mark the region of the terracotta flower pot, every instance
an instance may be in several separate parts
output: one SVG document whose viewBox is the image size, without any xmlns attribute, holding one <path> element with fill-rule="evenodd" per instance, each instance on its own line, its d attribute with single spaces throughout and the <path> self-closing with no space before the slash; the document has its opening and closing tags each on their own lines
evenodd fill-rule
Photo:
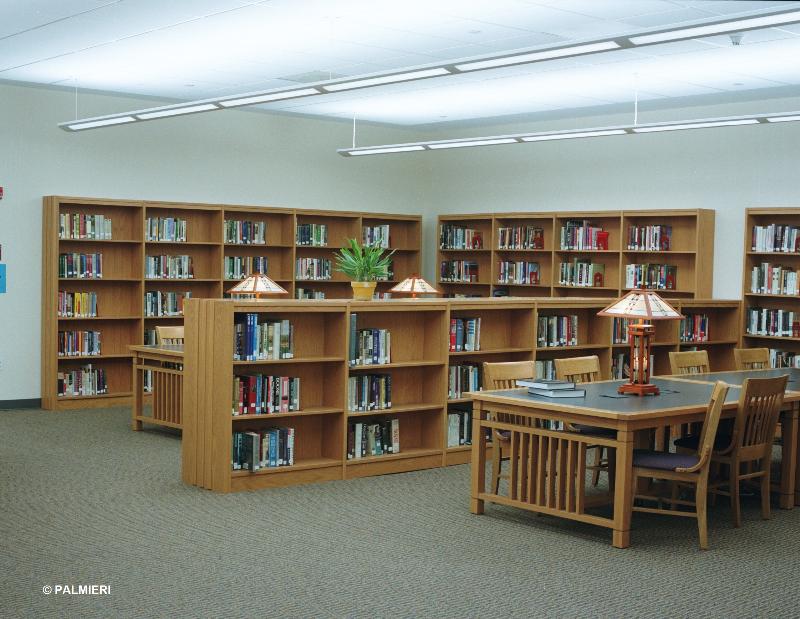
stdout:
<svg viewBox="0 0 800 619">
<path fill-rule="evenodd" d="M 372 300 L 373 294 L 376 287 L 376 282 L 354 282 L 350 282 L 353 290 L 353 299 L 365 301 Z"/>
</svg>

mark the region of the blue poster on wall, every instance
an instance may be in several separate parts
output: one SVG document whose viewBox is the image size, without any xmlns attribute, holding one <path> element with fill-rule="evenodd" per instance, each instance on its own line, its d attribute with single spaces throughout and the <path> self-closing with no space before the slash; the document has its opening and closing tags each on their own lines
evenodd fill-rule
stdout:
<svg viewBox="0 0 800 619">
<path fill-rule="evenodd" d="M 0 264 L 0 293 L 6 293 L 6 264 Z"/>
</svg>

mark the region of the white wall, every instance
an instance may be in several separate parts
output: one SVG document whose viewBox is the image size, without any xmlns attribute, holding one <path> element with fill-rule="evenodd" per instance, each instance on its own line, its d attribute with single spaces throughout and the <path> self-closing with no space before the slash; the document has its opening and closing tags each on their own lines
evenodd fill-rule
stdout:
<svg viewBox="0 0 800 619">
<path fill-rule="evenodd" d="M 449 213 L 502 211 L 706 208 L 716 209 L 714 296 L 718 298 L 740 298 L 743 254 L 743 224 L 745 207 L 800 206 L 800 123 L 785 123 L 769 126 L 761 125 L 573 140 L 416 153 L 431 160 L 433 182 L 429 200 L 433 210 Z M 778 99 L 711 107 L 697 107 L 650 112 L 640 115 L 640 123 L 741 114 L 800 110 L 800 100 Z M 632 122 L 631 114 L 569 119 L 536 124 L 512 124 L 474 127 L 457 131 L 439 131 L 433 139 L 493 135 L 541 130 L 597 127 Z M 432 249 L 436 245 L 435 214 L 427 221 L 425 246 Z M 435 262 L 429 257 L 425 273 L 434 276 Z"/>
<path fill-rule="evenodd" d="M 65 91 L 0 85 L 0 185 L 5 186 L 5 197 L 0 203 L 0 241 L 3 261 L 8 265 L 8 292 L 0 297 L 0 400 L 39 398 L 40 392 L 41 197 L 51 194 L 115 198 L 131 198 L 333 209 L 422 213 L 427 186 L 425 162 L 415 159 L 354 161 L 337 155 L 335 149 L 350 145 L 351 127 L 349 123 L 294 118 L 234 110 L 71 134 L 56 128 L 57 123 L 74 118 L 74 94 Z M 95 95 L 79 96 L 81 117 L 154 106 L 155 102 Z M 358 129 L 360 144 L 408 141 L 418 137 L 411 132 L 364 125 Z"/>
</svg>

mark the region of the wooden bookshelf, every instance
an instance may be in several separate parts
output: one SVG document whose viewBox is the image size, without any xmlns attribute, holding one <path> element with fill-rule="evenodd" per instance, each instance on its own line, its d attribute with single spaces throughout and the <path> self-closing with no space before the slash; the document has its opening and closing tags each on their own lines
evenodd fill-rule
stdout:
<svg viewBox="0 0 800 619">
<path fill-rule="evenodd" d="M 131 366 L 127 345 L 150 343 L 156 326 L 181 324 L 183 316 L 152 316 L 145 313 L 143 301 L 147 292 L 191 294 L 192 298 L 222 298 L 240 279 L 225 277 L 225 258 L 267 258 L 267 273 L 294 296 L 298 286 L 323 291 L 327 298 L 351 298 L 350 283 L 338 272 L 330 282 L 295 281 L 296 256 L 324 257 L 333 260 L 333 252 L 351 238 L 362 239 L 362 225 L 390 225 L 391 247 L 396 249 L 393 281 L 399 281 L 420 270 L 420 241 L 421 217 L 412 215 L 289 209 L 282 208 L 51 196 L 43 199 L 42 351 L 41 372 L 42 407 L 48 409 L 103 407 L 130 402 Z M 57 373 L 74 370 L 88 364 L 107 373 L 108 393 L 88 396 L 57 396 Z M 102 215 L 112 221 L 111 239 L 59 239 L 59 216 L 64 215 Z M 58 278 L 58 262 L 60 253 L 102 254 L 104 276 L 100 279 Z M 58 331 L 101 331 L 101 355 L 92 357 L 58 357 Z M 194 273 L 190 279 L 146 278 L 147 256 L 191 256 Z M 69 318 L 58 316 L 58 291 L 96 293 L 98 302 L 97 318 Z M 264 244 L 225 242 L 225 221 L 261 222 L 267 226 Z M 146 223 L 149 218 L 174 218 L 185 222 L 185 240 L 148 240 Z M 326 223 L 329 227 L 329 247 L 297 247 L 296 226 L 300 223 Z M 393 283 L 380 283 L 378 290 L 385 293 Z"/>
<path fill-rule="evenodd" d="M 631 210 L 611 211 L 590 211 L 561 213 L 543 212 L 446 215 L 438 217 L 437 264 L 440 288 L 449 296 L 486 296 L 501 295 L 533 297 L 617 297 L 626 290 L 625 267 L 635 264 L 668 264 L 677 267 L 675 289 L 662 291 L 664 296 L 675 298 L 706 298 L 712 295 L 714 220 L 714 211 L 709 209 L 677 209 L 664 211 Z M 567 249 L 560 247 L 561 229 L 569 220 L 585 220 L 609 232 L 608 249 Z M 577 286 L 562 284 L 559 280 L 559 265 L 576 259 L 587 259 L 604 266 L 603 286 Z M 627 241 L 629 226 L 666 225 L 672 228 L 670 249 L 648 250 L 628 249 Z M 499 230 L 514 226 L 542 228 L 544 235 L 544 247 L 540 249 L 519 248 L 511 249 L 500 245 Z M 455 249 L 441 246 L 441 225 L 457 226 L 480 231 L 483 236 L 483 249 Z M 500 264 L 504 261 L 538 263 L 540 275 L 538 284 L 503 283 L 499 277 Z M 442 261 L 469 260 L 478 264 L 478 276 L 475 282 L 448 282 L 441 279 Z"/>
<path fill-rule="evenodd" d="M 448 399 L 448 379 L 450 366 L 488 361 L 544 360 L 598 354 L 603 378 L 611 378 L 613 356 L 627 351 L 627 345 L 613 343 L 613 319 L 596 315 L 612 298 L 499 299 L 412 299 L 365 302 L 328 300 L 311 302 L 286 300 L 240 302 L 227 300 L 193 299 L 187 303 L 184 402 L 183 477 L 187 483 L 224 492 L 400 472 L 469 462 L 469 445 L 447 446 L 447 413 L 470 407 L 470 397 Z M 671 300 L 684 315 L 703 313 L 709 317 L 707 342 L 680 342 L 680 321 L 658 321 L 654 348 L 655 374 L 669 374 L 668 352 L 695 348 L 708 350 L 713 370 L 731 370 L 740 322 L 738 300 L 676 300 Z M 274 371 L 301 378 L 300 410 L 281 414 L 231 415 L 231 376 Z M 236 315 L 250 312 L 274 319 L 287 319 L 295 326 L 295 350 L 293 359 L 242 362 L 233 360 L 233 330 Z M 296 464 L 253 472 L 231 470 L 232 432 L 255 430 L 277 425 L 290 425 L 296 429 Z M 400 452 L 348 460 L 348 423 L 393 418 L 400 421 Z M 348 377 L 365 373 L 390 374 L 392 382 L 392 406 L 388 410 L 349 411 Z M 390 363 L 350 366 L 349 343 L 352 315 L 356 315 L 356 329 L 387 329 L 392 335 Z M 578 315 L 577 343 L 573 346 L 537 346 L 537 323 L 539 316 Z M 481 318 L 480 346 L 477 350 L 450 352 L 450 320 Z"/>
<path fill-rule="evenodd" d="M 744 231 L 744 255 L 742 281 L 741 345 L 748 348 L 761 347 L 800 355 L 800 338 L 793 336 L 760 335 L 748 332 L 748 308 L 757 308 L 798 312 L 798 303 L 800 296 L 783 294 L 783 290 L 765 292 L 752 290 L 752 269 L 766 263 L 774 267 L 778 266 L 785 267 L 796 272 L 800 271 L 800 252 L 764 251 L 753 247 L 752 240 L 754 226 L 785 225 L 800 227 L 800 208 L 785 208 L 746 208 Z"/>
</svg>

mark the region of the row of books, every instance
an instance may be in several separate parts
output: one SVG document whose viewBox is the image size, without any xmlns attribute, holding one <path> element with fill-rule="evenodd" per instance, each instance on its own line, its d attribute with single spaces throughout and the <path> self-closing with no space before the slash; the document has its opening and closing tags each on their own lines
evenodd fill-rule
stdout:
<svg viewBox="0 0 800 619">
<path fill-rule="evenodd" d="M 182 316 L 184 313 L 184 304 L 186 299 L 191 298 L 191 291 L 182 292 L 164 291 L 157 290 L 155 291 L 147 291 L 144 296 L 144 316 L 149 317 L 174 316 Z"/>
<path fill-rule="evenodd" d="M 754 226 L 752 234 L 751 245 L 751 251 L 763 252 L 800 253 L 800 227 L 791 225 L 771 224 L 766 226 Z"/>
<path fill-rule="evenodd" d="M 521 226 L 504 227 L 498 228 L 498 249 L 504 250 L 523 249 L 544 249 L 544 231 L 542 228 L 529 225 Z"/>
<path fill-rule="evenodd" d="M 155 328 L 145 328 L 143 334 L 143 345 L 157 345 L 157 337 Z"/>
<path fill-rule="evenodd" d="M 625 344 L 629 343 L 628 326 L 633 322 L 639 322 L 637 321 L 632 321 L 627 318 L 614 317 L 612 327 L 612 342 L 615 344 Z"/>
<path fill-rule="evenodd" d="M 464 283 L 477 282 L 479 275 L 479 270 L 478 263 L 474 261 L 462 260 L 453 260 L 449 261 L 442 261 L 440 269 L 440 280 L 444 282 Z"/>
<path fill-rule="evenodd" d="M 325 292 L 317 290 L 298 287 L 295 290 L 295 299 L 325 299 L 326 297 Z"/>
<path fill-rule="evenodd" d="M 224 242 L 227 244 L 237 244 L 248 245 L 253 244 L 262 245 L 266 245 L 266 222 L 259 221 L 225 220 L 224 225 Z"/>
<path fill-rule="evenodd" d="M 778 309 L 751 307 L 746 309 L 746 334 L 755 335 L 781 337 L 800 337 L 800 324 L 798 321 L 798 314 L 793 311 Z"/>
<path fill-rule="evenodd" d="M 97 369 L 90 365 L 81 366 L 81 369 L 61 371 L 57 373 L 57 396 L 91 396 L 104 394 L 108 392 L 108 388 L 105 370 L 101 368 Z"/>
<path fill-rule="evenodd" d="M 680 342 L 705 342 L 709 340 L 709 316 L 706 314 L 688 314 L 680 320 L 679 336 Z"/>
<path fill-rule="evenodd" d="M 570 262 L 563 262 L 559 264 L 559 284 L 565 286 L 590 287 L 604 287 L 605 264 L 594 263 L 589 259 L 579 259 L 575 258 Z"/>
<path fill-rule="evenodd" d="M 252 472 L 265 468 L 271 468 L 294 465 L 295 429 L 290 427 L 277 427 L 262 431 L 234 432 L 232 436 L 232 470 L 246 470 Z"/>
<path fill-rule="evenodd" d="M 71 330 L 73 331 L 59 331 L 57 335 L 58 351 L 58 356 L 93 356 L 101 354 L 101 331 Z"/>
<path fill-rule="evenodd" d="M 99 279 L 103 277 L 103 262 L 102 253 L 96 253 L 86 254 L 72 252 L 68 253 L 60 253 L 59 257 L 58 278 Z"/>
<path fill-rule="evenodd" d="M 630 225 L 628 229 L 627 249 L 637 251 L 669 251 L 671 247 L 672 226 L 666 225 L 648 225 L 640 226 Z"/>
<path fill-rule="evenodd" d="M 85 239 L 108 240 L 112 239 L 112 219 L 101 214 L 61 213 L 59 216 L 59 238 L 67 240 L 70 239 Z"/>
<path fill-rule="evenodd" d="M 149 217 L 146 219 L 145 232 L 145 241 L 187 242 L 187 221 L 183 219 L 168 217 Z"/>
<path fill-rule="evenodd" d="M 471 410 L 454 410 L 448 413 L 447 447 L 456 447 L 462 445 L 470 445 L 472 442 L 472 415 Z"/>
<path fill-rule="evenodd" d="M 451 318 L 450 322 L 449 339 L 449 352 L 475 351 L 480 351 L 481 320 L 480 316 L 475 318 Z"/>
<path fill-rule="evenodd" d="M 777 349 L 770 349 L 770 365 L 774 368 L 800 368 L 800 353 L 789 351 L 784 351 Z"/>
<path fill-rule="evenodd" d="M 193 258 L 189 255 L 149 255 L 145 257 L 145 278 L 150 279 L 194 279 Z"/>
<path fill-rule="evenodd" d="M 555 364 L 553 359 L 535 360 L 535 374 L 536 378 L 551 380 L 556 379 Z"/>
<path fill-rule="evenodd" d="M 400 453 L 400 421 L 397 417 L 390 419 L 383 419 L 370 422 L 352 422 L 348 424 L 347 443 L 347 460 L 354 459 Z"/>
<path fill-rule="evenodd" d="M 297 280 L 330 280 L 332 277 L 332 262 L 330 259 L 318 258 L 296 258 L 296 268 L 295 272 Z"/>
<path fill-rule="evenodd" d="M 751 292 L 757 294 L 765 294 L 795 296 L 799 295 L 797 272 L 791 267 L 767 263 L 763 263 L 753 267 L 751 274 Z"/>
<path fill-rule="evenodd" d="M 252 361 L 272 359 L 290 359 L 294 357 L 294 327 L 288 319 L 259 321 L 263 320 L 263 316 L 257 313 L 235 314 L 233 350 L 234 348 L 234 361 Z"/>
<path fill-rule="evenodd" d="M 390 409 L 392 405 L 392 379 L 390 374 L 359 374 L 348 378 L 348 410 L 357 412 Z"/>
<path fill-rule="evenodd" d="M 77 292 L 58 290 L 58 317 L 96 317 L 98 314 L 97 293 L 93 292 Z"/>
<path fill-rule="evenodd" d="M 451 364 L 448 369 L 448 399 L 456 399 L 464 397 L 464 393 L 481 390 L 482 381 L 482 373 L 480 364 L 476 363 L 465 363 L 461 364 Z"/>
<path fill-rule="evenodd" d="M 243 279 L 255 273 L 267 274 L 268 264 L 268 258 L 264 256 L 224 256 L 224 268 L 223 273 L 225 279 Z"/>
<path fill-rule="evenodd" d="M 233 376 L 232 411 L 233 416 L 286 413 L 300 410 L 300 377 L 294 377 L 257 374 Z"/>
<path fill-rule="evenodd" d="M 500 261 L 498 267 L 498 283 L 503 284 L 536 285 L 540 284 L 540 266 L 538 262 L 526 261 Z"/>
<path fill-rule="evenodd" d="M 390 233 L 390 225 L 384 224 L 385 225 L 365 226 L 362 227 L 362 241 L 363 245 L 370 245 L 383 248 L 388 248 L 391 246 Z"/>
<path fill-rule="evenodd" d="M 625 288 L 641 288 L 661 290 L 675 290 L 677 287 L 677 266 L 664 264 L 631 264 L 625 266 Z"/>
<path fill-rule="evenodd" d="M 478 230 L 451 224 L 442 224 L 440 227 L 440 236 L 439 243 L 440 249 L 483 249 L 483 243 L 482 232 Z"/>
<path fill-rule="evenodd" d="M 549 316 L 538 316 L 537 323 L 537 347 L 543 347 L 572 346 L 578 346 L 578 315 L 553 315 Z"/>
<path fill-rule="evenodd" d="M 603 231 L 603 228 L 594 224 L 587 220 L 568 220 L 564 226 L 562 226 L 560 233 L 560 248 L 563 250 L 603 250 L 608 249 L 608 233 Z"/>
<path fill-rule="evenodd" d="M 383 365 L 391 363 L 391 337 L 389 329 L 371 328 L 357 329 L 358 313 L 351 313 L 350 318 L 349 349 L 349 362 L 351 366 L 366 365 Z"/>
<path fill-rule="evenodd" d="M 324 247 L 328 245 L 328 224 L 297 224 L 296 231 L 296 244 L 302 246 L 311 246 Z"/>
</svg>

